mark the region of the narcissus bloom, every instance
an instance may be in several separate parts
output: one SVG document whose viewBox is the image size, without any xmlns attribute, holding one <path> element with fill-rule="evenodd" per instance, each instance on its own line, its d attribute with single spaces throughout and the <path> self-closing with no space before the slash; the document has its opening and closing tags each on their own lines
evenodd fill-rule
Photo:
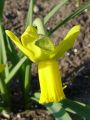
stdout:
<svg viewBox="0 0 90 120">
<path fill-rule="evenodd" d="M 71 48 L 72 48 L 73 45 L 80 31 L 80 26 L 79 25 L 75 26 L 70 30 L 65 38 L 56 46 L 54 44 L 48 36 L 46 36 L 38 34 L 38 31 L 32 26 L 28 26 L 26 30 L 22 35 L 21 38 L 21 42 L 11 31 L 7 30 L 6 29 L 6 33 L 11 39 L 25 55 L 32 61 L 37 63 L 38 65 L 38 71 L 40 84 L 41 92 L 40 98 L 39 102 L 43 104 L 44 103 L 59 101 L 60 101 L 66 98 L 65 97 L 62 86 L 61 77 L 59 70 L 59 67 L 57 59 L 63 56 L 65 52 Z"/>
</svg>

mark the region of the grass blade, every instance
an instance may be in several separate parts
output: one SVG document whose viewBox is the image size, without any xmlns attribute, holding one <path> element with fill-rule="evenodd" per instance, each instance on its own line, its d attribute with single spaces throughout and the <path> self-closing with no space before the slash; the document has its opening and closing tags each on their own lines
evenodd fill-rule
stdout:
<svg viewBox="0 0 90 120">
<path fill-rule="evenodd" d="M 9 68 L 7 62 L 8 62 L 7 57 L 5 45 L 5 33 L 2 25 L 0 25 L 0 43 L 1 41 L 0 45 L 1 44 L 2 58 L 3 64 L 5 64 L 6 65 L 5 70 L 5 77 L 7 77 L 9 73 Z"/>
<path fill-rule="evenodd" d="M 70 110 L 77 114 L 87 119 L 88 120 L 90 120 L 90 107 L 82 103 L 73 101 L 68 99 L 67 99 L 65 100 L 64 100 L 61 102 L 64 109 L 68 109 L 66 108 L 72 109 Z M 69 110 L 69 112 L 70 112 L 70 111 Z"/>
<path fill-rule="evenodd" d="M 26 56 L 22 58 L 17 64 L 11 71 L 5 80 L 6 83 L 9 83 L 12 78 L 17 72 L 20 68 L 27 58 Z"/>
<path fill-rule="evenodd" d="M 28 25 L 32 25 L 33 19 L 33 13 L 34 1 L 36 0 L 30 0 L 29 5 L 29 7 L 27 16 L 26 20 L 25 29 Z"/>
<path fill-rule="evenodd" d="M 5 0 L 0 0 L 0 24 L 2 22 L 3 16 L 3 12 L 4 4 Z"/>
<path fill-rule="evenodd" d="M 25 108 L 28 108 L 28 105 L 30 97 L 29 98 L 30 87 L 31 83 L 30 85 L 31 78 L 31 74 L 30 69 L 31 71 L 31 66 L 30 61 L 27 60 L 26 63 L 25 73 L 24 86 L 24 96 L 25 104 Z"/>
<path fill-rule="evenodd" d="M 51 35 L 53 33 L 60 27 L 66 23 L 70 20 L 79 15 L 86 9 L 90 7 L 90 2 L 87 2 L 83 4 L 73 12 L 68 16 L 63 19 L 62 21 L 58 22 L 56 26 L 50 31 L 49 35 Z"/>
<path fill-rule="evenodd" d="M 12 63 L 12 67 L 16 65 L 19 60 L 20 60 L 22 56 L 22 52 L 20 51 L 17 52 L 16 48 L 15 47 L 11 41 L 12 40 L 8 40 L 10 39 L 6 36 L 5 42 L 5 46 L 7 51 L 5 52 L 7 52 L 7 56 L 11 62 Z M 12 58 L 12 56 L 13 56 L 13 57 Z"/>
<path fill-rule="evenodd" d="M 50 11 L 44 18 L 44 24 L 46 24 L 49 20 L 49 19 L 53 17 L 63 5 L 67 3 L 68 0 L 62 0 L 51 10 Z"/>
<path fill-rule="evenodd" d="M 3 104 L 9 107 L 10 105 L 10 95 L 9 90 L 8 90 L 6 85 L 4 79 L 2 72 L 4 71 L 5 67 L 5 65 L 4 64 L 0 64 L 0 91 L 1 97 L 4 103 Z"/>
<path fill-rule="evenodd" d="M 1 77 L 0 75 L 0 90 L 2 98 L 3 102 L 4 100 L 4 105 L 8 106 L 9 108 L 10 104 L 10 94 L 5 83 L 5 82 Z"/>
<path fill-rule="evenodd" d="M 53 115 L 55 118 L 55 120 L 72 120 L 68 113 L 62 108 L 62 104 L 57 102 L 53 103 L 44 104 L 44 105 L 48 111 L 52 114 L 53 114 Z M 34 101 L 38 102 L 40 97 L 40 93 L 39 92 L 35 92 L 32 98 L 31 96 L 31 99 L 36 100 Z"/>
<path fill-rule="evenodd" d="M 55 120 L 72 120 L 68 113 L 62 108 L 61 104 L 57 102 L 58 103 L 50 103 L 45 105 L 45 106 L 52 115 L 53 113 L 53 115 L 55 118 Z"/>
</svg>

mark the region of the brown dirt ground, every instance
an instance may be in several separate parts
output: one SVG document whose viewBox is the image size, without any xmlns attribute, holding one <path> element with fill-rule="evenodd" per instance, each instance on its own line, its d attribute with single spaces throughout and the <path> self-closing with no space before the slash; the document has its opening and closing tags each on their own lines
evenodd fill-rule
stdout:
<svg viewBox="0 0 90 120">
<path fill-rule="evenodd" d="M 80 24 L 81 26 L 81 32 L 72 50 L 65 54 L 65 56 L 61 59 L 59 61 L 61 72 L 62 74 L 63 84 L 67 84 L 67 89 L 66 87 L 65 92 L 67 97 L 72 99 L 77 100 L 90 104 L 90 8 L 89 10 L 85 10 L 79 17 L 77 17 L 64 25 L 58 31 L 53 34 L 52 38 L 55 44 L 56 44 L 64 37 L 71 27 L 77 24 Z M 21 35 L 24 30 L 24 29 L 26 14 L 28 10 L 28 0 L 6 0 L 5 4 L 4 15 L 4 21 L 6 29 L 9 29 L 13 31 L 19 36 Z M 76 8 L 75 5 L 75 1 L 71 0 L 70 1 L 70 3 L 68 4 L 59 11 L 50 21 L 47 25 L 47 29 L 52 29 L 52 28 L 57 22 L 58 21 L 64 19 L 62 18 L 68 15 L 68 14 Z M 35 14 L 34 17 L 41 16 L 45 16 L 52 6 L 59 2 L 57 1 L 59 0 L 38 0 L 36 6 Z M 20 118 L 15 118 L 12 120 L 41 120 L 42 116 L 41 114 L 34 112 L 34 114 L 31 110 L 30 116 L 32 113 L 33 115 L 33 118 L 27 118 L 23 117 L 19 119 Z M 37 81 L 37 65 L 36 64 L 32 64 L 32 74 L 36 81 L 33 82 L 39 83 Z M 43 120 L 52 120 L 53 118 L 51 119 L 49 115 L 48 118 L 42 119 Z M 41 116 L 41 118 L 35 117 L 35 113 L 37 117 L 37 114 Z M 46 117 L 46 111 L 43 112 L 45 113 L 39 112 L 45 115 Z M 35 88 L 37 87 L 35 86 L 34 86 Z"/>
</svg>

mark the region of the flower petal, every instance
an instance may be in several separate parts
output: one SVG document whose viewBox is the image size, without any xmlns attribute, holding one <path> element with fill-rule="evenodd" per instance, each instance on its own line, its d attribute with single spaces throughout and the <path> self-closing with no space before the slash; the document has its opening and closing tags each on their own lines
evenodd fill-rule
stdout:
<svg viewBox="0 0 90 120">
<path fill-rule="evenodd" d="M 49 58 L 49 53 L 51 52 L 49 49 L 49 52 L 46 51 L 35 44 L 36 42 L 36 40 L 37 42 L 40 37 L 41 39 L 41 35 L 38 35 L 35 28 L 31 26 L 29 26 L 26 30 L 21 37 L 21 41 L 24 47 L 26 48 L 34 54 L 34 59 L 36 62 Z M 42 40 L 43 42 L 43 39 Z"/>
<path fill-rule="evenodd" d="M 21 41 L 23 45 L 24 46 L 28 48 L 29 50 L 30 46 L 30 43 L 39 38 L 38 37 L 38 36 L 36 28 L 32 26 L 28 26 L 24 33 L 23 33 L 21 37 Z"/>
<path fill-rule="evenodd" d="M 56 48 L 52 55 L 50 56 L 53 58 L 59 58 L 63 56 L 65 52 L 69 50 L 69 49 L 73 47 L 74 43 L 80 32 L 80 27 L 81 26 L 77 25 L 75 26 L 70 30 L 65 38 L 60 42 L 58 46 L 56 46 Z"/>
<path fill-rule="evenodd" d="M 11 31 L 7 30 L 6 29 L 6 33 L 15 44 L 23 53 L 33 61 L 35 60 L 33 60 L 34 54 L 33 53 L 24 47 L 23 46 L 17 37 L 17 36 L 14 35 Z"/>
</svg>

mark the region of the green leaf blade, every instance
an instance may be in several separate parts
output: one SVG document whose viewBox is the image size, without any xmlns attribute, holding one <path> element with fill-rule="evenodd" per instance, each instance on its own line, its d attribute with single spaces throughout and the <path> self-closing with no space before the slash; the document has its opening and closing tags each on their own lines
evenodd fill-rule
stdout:
<svg viewBox="0 0 90 120">
<path fill-rule="evenodd" d="M 55 117 L 55 120 L 72 120 L 68 113 L 63 109 L 61 103 L 60 103 L 54 102 L 56 103 L 49 103 L 45 105 L 45 106 L 50 113 L 54 115 L 53 116 Z"/>
<path fill-rule="evenodd" d="M 5 0 L 0 0 L 0 25 L 3 19 L 3 12 Z"/>
<path fill-rule="evenodd" d="M 2 25 L 0 25 L 0 37 L 1 51 L 1 55 L 3 64 L 5 64 L 6 65 L 5 70 L 5 77 L 7 77 L 9 73 L 9 68 L 7 63 L 8 63 L 7 54 L 6 50 L 7 52 L 5 45 L 5 37 L 6 37 L 4 29 Z"/>
<path fill-rule="evenodd" d="M 66 109 L 63 109 L 62 104 L 58 102 L 56 102 L 52 103 L 44 104 L 44 105 L 49 112 L 54 116 L 55 120 L 72 120 L 68 113 L 64 110 Z M 39 92 L 35 92 L 32 98 L 31 96 L 31 99 L 36 100 L 34 101 L 38 102 L 40 97 L 40 93 Z"/>
<path fill-rule="evenodd" d="M 84 2 L 81 6 L 80 4 L 80 7 L 76 9 L 76 10 L 66 17 L 61 21 L 59 21 L 55 27 L 50 31 L 48 35 L 51 35 L 53 33 L 62 26 L 66 24 L 64 23 L 66 23 L 72 19 L 79 15 L 86 9 L 90 7 L 90 1 L 85 3 Z"/>
<path fill-rule="evenodd" d="M 5 80 L 6 84 L 10 82 L 11 78 L 15 75 L 20 68 L 27 58 L 26 56 L 22 58 L 17 64 L 10 72 L 6 79 Z"/>
<path fill-rule="evenodd" d="M 35 0 L 29 0 L 29 7 L 26 19 L 25 28 L 29 25 L 32 25 L 33 19 L 33 11 Z"/>
<path fill-rule="evenodd" d="M 25 67 L 25 72 L 24 85 L 24 100 L 26 110 L 29 106 L 28 107 L 29 101 L 30 95 L 29 97 L 31 83 L 31 70 L 30 72 L 31 68 L 31 64 L 29 60 L 26 60 L 25 63 L 26 64 Z"/>
<path fill-rule="evenodd" d="M 90 106 L 88 106 L 79 102 L 74 101 L 67 99 L 65 101 L 64 99 L 61 103 L 64 109 L 67 109 L 68 108 L 75 112 L 77 114 L 84 118 L 86 118 L 86 120 L 90 120 Z M 69 112 L 70 112 L 70 111 L 69 110 Z"/>
<path fill-rule="evenodd" d="M 50 11 L 44 18 L 44 24 L 46 24 L 49 20 L 50 19 L 54 16 L 63 5 L 67 3 L 68 0 L 62 0 L 51 10 Z"/>
</svg>

